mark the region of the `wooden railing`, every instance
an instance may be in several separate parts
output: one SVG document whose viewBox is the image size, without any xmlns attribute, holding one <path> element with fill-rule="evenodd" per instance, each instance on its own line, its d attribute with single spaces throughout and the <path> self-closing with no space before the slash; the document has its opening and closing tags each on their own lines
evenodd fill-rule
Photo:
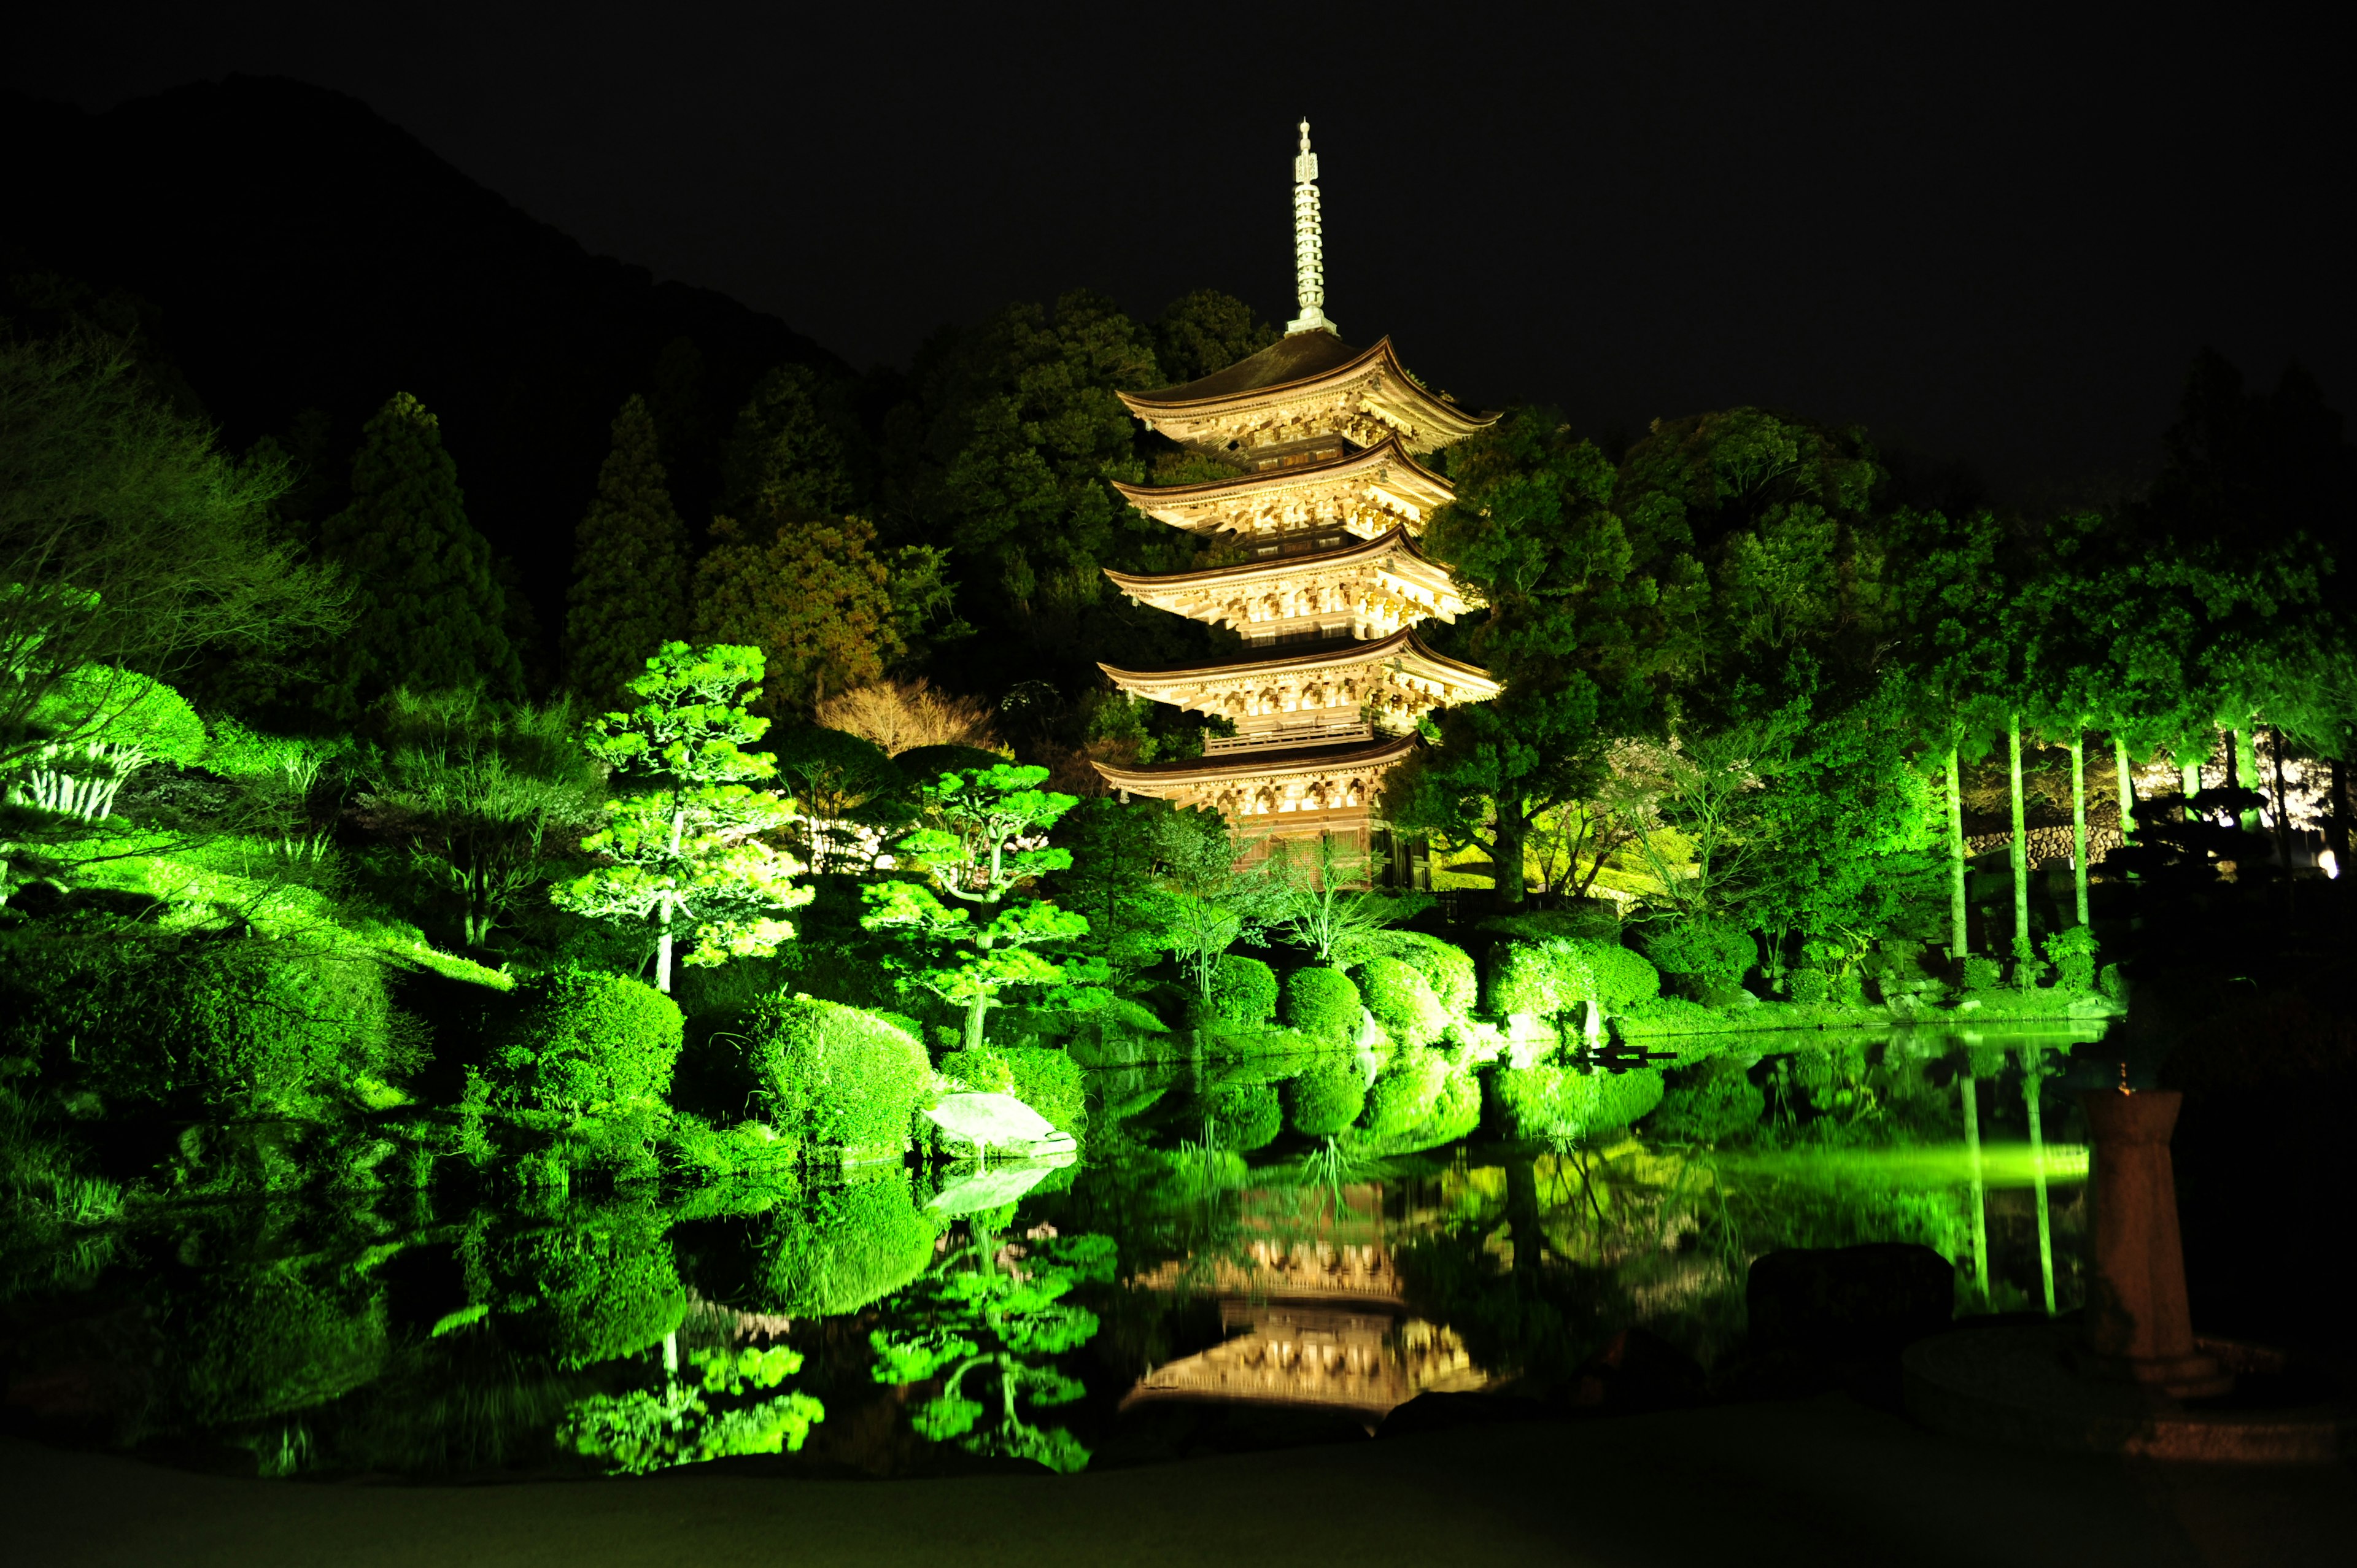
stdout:
<svg viewBox="0 0 2357 1568">
<path fill-rule="evenodd" d="M 1278 726 L 1250 731 L 1225 737 L 1206 737 L 1203 744 L 1206 757 L 1229 753 L 1302 747 L 1373 739 L 1373 726 L 1356 720 L 1345 722 L 1327 721 Z"/>
</svg>

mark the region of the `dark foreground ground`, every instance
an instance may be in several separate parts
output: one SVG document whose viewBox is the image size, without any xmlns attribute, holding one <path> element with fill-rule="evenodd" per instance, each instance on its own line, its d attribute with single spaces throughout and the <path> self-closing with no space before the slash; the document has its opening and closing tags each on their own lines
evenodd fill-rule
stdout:
<svg viewBox="0 0 2357 1568">
<path fill-rule="evenodd" d="M 664 1565 L 1001 1563 L 1159 1565 L 1285 1563 L 1550 1565 L 1778 1563 L 2006 1565 L 2335 1564 L 2357 1563 L 2357 1474 L 2349 1466 L 2307 1470 L 2196 1470 L 2044 1456 L 1958 1444 L 1835 1394 L 1813 1402 L 1731 1406 L 1609 1421 L 1473 1427 L 1352 1444 L 1233 1455 L 1069 1477 L 1003 1476 L 893 1482 L 825 1482 L 679 1471 L 651 1480 L 448 1488 L 234 1481 L 0 1438 L 0 1559 L 20 1565 Z"/>
</svg>

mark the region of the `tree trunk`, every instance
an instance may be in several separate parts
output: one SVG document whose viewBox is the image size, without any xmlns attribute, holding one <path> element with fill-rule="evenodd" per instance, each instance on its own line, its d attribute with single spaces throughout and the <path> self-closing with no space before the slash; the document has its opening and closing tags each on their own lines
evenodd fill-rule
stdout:
<svg viewBox="0 0 2357 1568">
<path fill-rule="evenodd" d="M 968 1004 L 963 1028 L 963 1047 L 968 1050 L 978 1050 L 984 1047 L 986 1012 L 990 1004 L 987 997 L 976 997 Z"/>
<path fill-rule="evenodd" d="M 2019 714 L 2008 714 L 2007 732 L 2011 822 L 2011 863 L 2014 899 L 2014 957 L 2025 978 L 2035 953 L 2029 940 L 2029 866 L 2026 840 L 2026 817 Z"/>
<path fill-rule="evenodd" d="M 667 994 L 672 990 L 673 899 L 667 896 L 659 907 L 657 958 L 657 989 Z M 683 795 L 675 794 L 673 813 L 668 843 L 668 854 L 673 875 L 677 875 L 678 860 L 682 850 L 685 815 Z"/>
<path fill-rule="evenodd" d="M 1989 1282 L 1985 1184 L 1979 1131 L 1976 1077 L 1969 1068 L 1958 1077 L 1967 1158 L 1975 1285 L 1980 1303 L 1986 1309 L 1989 1299 Z"/>
<path fill-rule="evenodd" d="M 2233 756 L 2235 777 L 2233 781 L 2242 788 L 2256 791 L 2259 788 L 2259 772 L 2255 750 L 2255 733 L 2249 724 L 2233 732 Z M 2239 812 L 2239 825 L 2246 832 L 2259 832 L 2261 827 L 2260 811 L 2255 808 Z"/>
<path fill-rule="evenodd" d="M 2198 757 L 2190 762 L 2180 759 L 2179 766 L 2181 789 L 2186 800 L 2182 814 L 2185 821 L 2193 822 L 2200 820 L 2200 813 L 2190 801 L 2201 789 L 2201 761 Z"/>
<path fill-rule="evenodd" d="M 2115 733 L 2114 737 L 2119 828 L 2124 841 L 2136 831 L 2133 774 L 2126 741 Z"/>
<path fill-rule="evenodd" d="M 2325 824 L 2327 845 L 2334 856 L 2336 877 L 2348 872 L 2351 840 L 2344 764 L 2338 758 L 2328 763 L 2329 802 Z"/>
<path fill-rule="evenodd" d="M 2072 765 L 2073 800 L 2073 854 L 2075 909 L 2078 925 L 2084 927 L 2090 923 L 2087 825 L 2083 733 L 2074 725 L 2069 745 Z"/>
<path fill-rule="evenodd" d="M 2050 1200 L 2046 1181 L 2042 1132 L 2042 1053 L 2040 1047 L 2034 1044 L 2022 1048 L 2023 1089 L 2029 1132 L 2044 1309 L 2050 1318 L 2056 1313 L 2056 1305 Z"/>
<path fill-rule="evenodd" d="M 1960 966 L 1969 952 L 1965 841 L 1962 822 L 1960 772 L 1958 748 L 1952 745 L 1945 757 L 1947 794 L 1947 830 L 1950 866 L 1951 961 Z"/>
<path fill-rule="evenodd" d="M 1524 905 L 1526 896 L 1523 854 L 1530 822 L 1519 809 L 1511 810 L 1500 801 L 1493 835 L 1493 885 L 1499 904 L 1517 910 Z"/>
<path fill-rule="evenodd" d="M 2278 864 L 2287 876 L 2291 869 L 2291 851 L 2287 800 L 2287 786 L 2284 764 L 2284 740 L 2279 727 L 2271 727 L 2270 733 L 2273 769 L 2274 832 Z"/>
</svg>

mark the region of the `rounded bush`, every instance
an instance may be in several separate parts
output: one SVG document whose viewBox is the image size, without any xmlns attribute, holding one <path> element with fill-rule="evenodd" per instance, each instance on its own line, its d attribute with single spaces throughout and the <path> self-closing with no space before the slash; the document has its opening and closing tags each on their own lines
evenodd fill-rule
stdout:
<svg viewBox="0 0 2357 1568">
<path fill-rule="evenodd" d="M 241 1115 L 304 1115 L 359 1075 L 388 1075 L 415 1065 L 389 993 L 387 970 L 371 955 L 258 938 L 203 934 L 161 938 L 147 926 L 107 919 L 41 922 L 0 937 L 0 1054 L 28 1058 L 75 1078 L 107 1099 Z"/>
<path fill-rule="evenodd" d="M 1833 992 L 1832 977 L 1821 970 L 1803 969 L 1790 972 L 1787 978 L 1789 995 L 1794 1004 L 1804 1006 L 1823 1005 L 1828 999 Z"/>
<path fill-rule="evenodd" d="M 909 1176 L 901 1169 L 881 1166 L 849 1185 L 814 1192 L 803 1204 L 780 1211 L 769 1243 L 765 1273 L 770 1311 L 791 1316 L 815 1316 L 853 1313 L 914 1280 L 931 1262 L 941 1226 L 915 1205 Z"/>
<path fill-rule="evenodd" d="M 932 1069 L 923 1047 L 909 1035 L 873 1014 L 839 1004 L 781 994 L 757 1004 L 748 1021 L 748 1048 L 755 1076 L 770 1104 L 772 1121 L 780 1132 L 801 1138 L 806 1145 L 878 1153 L 907 1148 L 914 1112 L 931 1085 Z"/>
<path fill-rule="evenodd" d="M 374 1380 L 383 1369 L 391 1340 L 384 1294 L 363 1275 L 330 1283 L 282 1265 L 250 1269 L 236 1288 L 222 1290 L 215 1280 L 195 1298 L 176 1305 L 170 1342 L 182 1362 L 176 1386 L 186 1420 L 199 1426 L 259 1420 L 321 1404 Z"/>
<path fill-rule="evenodd" d="M 1438 938 L 1417 932 L 1391 932 L 1386 939 L 1396 947 L 1392 955 L 1421 974 L 1443 1008 L 1454 1017 L 1463 1018 L 1473 1013 L 1479 1005 L 1478 970 L 1471 957 L 1462 949 Z"/>
<path fill-rule="evenodd" d="M 1283 1128 L 1284 1119 L 1276 1085 L 1265 1083 L 1237 1084 L 1216 1091 L 1200 1104 L 1202 1118 L 1211 1124 L 1218 1146 L 1242 1153 L 1254 1152 L 1274 1141 Z"/>
<path fill-rule="evenodd" d="M 1267 1022 L 1277 1010 L 1278 986 L 1275 972 L 1264 961 L 1232 953 L 1222 956 L 1212 975 L 1211 1003 L 1213 1014 L 1224 1022 L 1254 1026 Z"/>
<path fill-rule="evenodd" d="M 1398 1051 L 1367 1091 L 1364 1116 L 1367 1132 L 1379 1138 L 1395 1137 L 1426 1122 L 1436 1108 L 1448 1073 L 1447 1060 L 1438 1052 L 1421 1047 L 1405 1047 Z"/>
<path fill-rule="evenodd" d="M 1064 1050 L 1047 1047 L 1006 1047 L 1002 1052 L 1012 1072 L 1012 1092 L 1060 1131 L 1077 1134 L 1086 1119 L 1086 1086 L 1082 1068 Z"/>
<path fill-rule="evenodd" d="M 1284 1085 L 1283 1102 L 1287 1120 L 1297 1132 L 1315 1138 L 1337 1135 L 1356 1122 L 1366 1103 L 1367 1089 L 1364 1077 L 1356 1058 L 1320 1060 Z"/>
<path fill-rule="evenodd" d="M 1367 1009 L 1395 1044 L 1406 1047 L 1425 1047 L 1440 1038 L 1449 1024 L 1449 1016 L 1421 973 L 1399 959 L 1377 958 L 1361 966 L 1356 976 Z"/>
<path fill-rule="evenodd" d="M 512 995 L 492 1039 L 483 1075 L 500 1097 L 533 1109 L 577 1114 L 661 1102 L 669 1093 L 683 1039 L 683 1015 L 670 997 L 634 978 L 606 972 L 566 969 L 527 982 Z"/>
<path fill-rule="evenodd" d="M 1555 1016 L 1595 1000 L 1609 1013 L 1651 999 L 1660 993 L 1660 973 L 1643 956 L 1616 944 L 1566 938 L 1501 944 L 1492 958 L 1491 1009 L 1498 1014 Z"/>
<path fill-rule="evenodd" d="M 1356 1037 L 1361 1020 L 1363 1004 L 1358 986 L 1341 970 L 1323 966 L 1299 969 L 1286 976 L 1282 993 L 1284 1021 L 1307 1036 L 1345 1045 Z"/>
<path fill-rule="evenodd" d="M 1749 931 L 1729 923 L 1702 918 L 1657 922 L 1643 928 L 1641 940 L 1645 955 L 1663 975 L 1674 982 L 1679 993 L 1695 999 L 1739 988 L 1744 974 L 1757 960 L 1756 947 Z"/>
<path fill-rule="evenodd" d="M 977 1049 L 961 1049 L 945 1054 L 938 1064 L 939 1074 L 962 1085 L 969 1091 L 991 1093 L 1013 1093 L 1015 1089 L 1014 1072 L 1004 1051 L 985 1046 Z"/>
</svg>

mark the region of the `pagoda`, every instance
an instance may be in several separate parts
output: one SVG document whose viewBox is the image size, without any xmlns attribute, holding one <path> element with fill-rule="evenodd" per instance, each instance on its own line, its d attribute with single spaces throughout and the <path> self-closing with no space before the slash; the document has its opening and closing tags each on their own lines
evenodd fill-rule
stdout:
<svg viewBox="0 0 2357 1568">
<path fill-rule="evenodd" d="M 1168 525 L 1226 541 L 1243 560 L 1210 569 L 1148 575 L 1106 572 L 1132 601 L 1234 629 L 1244 648 L 1220 660 L 1158 671 L 1099 667 L 1124 692 L 1231 720 L 1233 735 L 1206 739 L 1201 757 L 1131 767 L 1095 764 L 1115 789 L 1217 809 L 1241 830 L 1283 836 L 1336 833 L 1372 853 L 1382 775 L 1414 751 L 1415 719 L 1435 707 L 1495 697 L 1499 684 L 1480 669 L 1434 652 L 1415 629 L 1427 618 L 1451 622 L 1472 605 L 1447 569 L 1416 543 L 1431 514 L 1453 497 L 1448 482 L 1416 459 L 1495 423 L 1427 389 L 1404 368 L 1387 338 L 1364 349 L 1347 345 L 1325 313 L 1318 166 L 1304 120 L 1294 169 L 1297 315 L 1277 344 L 1189 384 L 1121 397 L 1145 425 L 1234 470 L 1232 478 L 1169 487 L 1117 485 L 1133 506 Z"/>
</svg>

